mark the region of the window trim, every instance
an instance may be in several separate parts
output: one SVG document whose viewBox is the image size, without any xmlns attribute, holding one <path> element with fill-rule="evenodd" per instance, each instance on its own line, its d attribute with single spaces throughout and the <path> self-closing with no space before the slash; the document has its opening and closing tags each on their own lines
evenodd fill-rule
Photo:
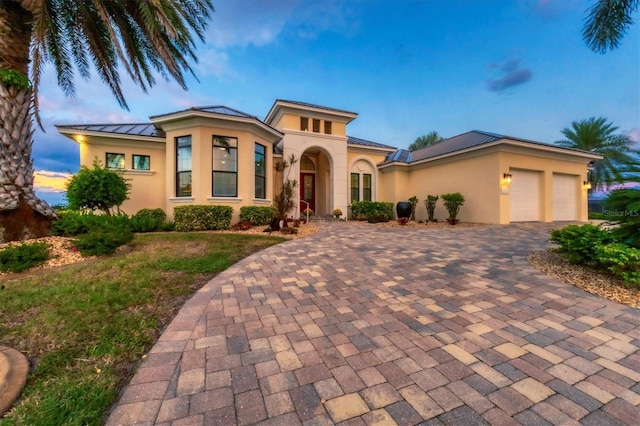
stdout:
<svg viewBox="0 0 640 426">
<path fill-rule="evenodd" d="M 192 152 L 193 146 L 192 135 L 183 135 L 175 137 L 175 173 L 176 171 L 175 180 L 175 197 L 178 198 L 188 197 L 192 197 L 193 193 L 193 174 L 192 176 L 193 162 Z M 188 170 L 179 170 L 179 162 L 178 155 L 180 148 L 178 145 L 179 144 L 179 140 L 185 138 L 189 138 L 190 165 L 189 163 L 190 169 Z M 188 194 L 180 192 L 180 176 L 185 173 L 189 173 L 190 177 L 190 182 L 191 188 Z"/>
<path fill-rule="evenodd" d="M 150 155 L 140 154 L 132 154 L 132 170 L 146 171 L 150 171 L 151 169 L 150 159 Z M 147 164 L 148 164 L 148 168 L 135 168 L 136 164 L 135 159 L 137 157 L 145 157 L 148 159 Z"/>
<path fill-rule="evenodd" d="M 238 198 L 238 138 L 236 137 L 217 135 L 212 135 L 212 149 L 211 158 L 212 164 L 211 187 L 211 197 L 216 198 Z M 220 148 L 225 147 L 229 153 L 233 150 L 235 150 L 235 171 L 223 170 L 217 170 L 213 168 L 214 154 L 216 148 Z M 235 175 L 235 183 L 234 194 L 219 195 L 215 193 L 215 177 L 217 173 L 222 174 L 231 174 Z M 218 138 L 235 141 L 235 146 L 226 146 L 215 143 Z"/>
<path fill-rule="evenodd" d="M 124 153 L 105 152 L 105 163 L 107 168 L 111 169 L 124 170 L 126 169 L 125 162 L 126 157 Z M 118 161 L 118 164 L 122 163 L 122 167 L 113 167 L 109 165 L 109 158 L 110 154 L 112 156 L 120 156 L 122 157 L 121 161 Z"/>
<path fill-rule="evenodd" d="M 267 147 L 257 142 L 254 142 L 254 163 L 256 155 L 262 155 L 263 167 L 262 165 L 263 172 L 262 176 L 257 173 L 257 162 L 254 166 L 254 199 L 267 199 L 267 190 L 266 186 L 267 180 Z M 258 196 L 257 191 L 257 183 L 261 178 L 262 184 L 263 192 L 262 196 Z M 262 148 L 263 152 L 261 154 L 258 150 L 258 147 Z"/>
</svg>

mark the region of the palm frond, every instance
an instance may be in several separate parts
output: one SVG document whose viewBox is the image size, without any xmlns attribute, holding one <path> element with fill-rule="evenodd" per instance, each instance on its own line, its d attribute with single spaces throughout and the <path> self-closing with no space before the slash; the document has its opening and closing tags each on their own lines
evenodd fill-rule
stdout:
<svg viewBox="0 0 640 426">
<path fill-rule="evenodd" d="M 608 50 L 612 50 L 618 47 L 622 38 L 624 37 L 629 27 L 634 24 L 632 14 L 638 7 L 640 0 L 598 0 L 591 8 L 585 22 L 583 29 L 583 38 L 588 46 L 595 52 L 604 53 Z"/>
</svg>

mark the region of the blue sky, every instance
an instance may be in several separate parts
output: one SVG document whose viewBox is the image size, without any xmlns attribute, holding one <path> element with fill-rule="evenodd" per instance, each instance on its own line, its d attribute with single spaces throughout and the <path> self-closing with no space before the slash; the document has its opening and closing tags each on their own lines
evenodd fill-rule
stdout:
<svg viewBox="0 0 640 426">
<path fill-rule="evenodd" d="M 161 80 L 146 95 L 121 74 L 130 111 L 122 110 L 96 75 L 89 82 L 77 77 L 77 97 L 67 99 L 57 86 L 55 73 L 47 67 L 40 88 L 41 116 L 46 132 L 36 131 L 33 149 L 37 194 L 53 204 L 61 203 L 66 174 L 79 169 L 79 145 L 57 133 L 53 124 L 148 122 L 148 117 L 193 106 L 224 105 L 264 118 L 275 99 L 295 100 L 348 110 L 360 114 L 348 127 L 348 134 L 405 149 L 415 138 L 434 130 L 446 138 L 471 130 L 482 130 L 549 143 L 562 139 L 561 130 L 574 121 L 603 115 L 640 144 L 640 35 L 638 17 L 619 48 L 603 55 L 591 52 L 582 41 L 581 32 L 586 12 L 594 0 L 443 0 L 347 1 L 283 0 L 268 2 L 260 0 L 214 1 L 215 12 L 204 43 L 198 45 L 199 63 L 193 66 L 197 79 L 189 78 L 187 93 L 174 83 Z"/>
</svg>

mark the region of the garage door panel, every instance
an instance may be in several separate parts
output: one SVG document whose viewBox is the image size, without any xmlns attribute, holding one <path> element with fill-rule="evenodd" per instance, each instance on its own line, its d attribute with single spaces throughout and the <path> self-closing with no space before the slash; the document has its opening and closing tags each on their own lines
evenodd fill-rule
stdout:
<svg viewBox="0 0 640 426">
<path fill-rule="evenodd" d="M 573 221 L 578 220 L 577 208 L 578 188 L 578 179 L 576 176 L 561 174 L 554 174 L 552 187 L 553 217 L 553 221 Z"/>
<path fill-rule="evenodd" d="M 510 222 L 540 221 L 540 173 L 535 171 L 519 170 L 511 170 L 512 180 L 509 191 L 510 203 Z"/>
</svg>

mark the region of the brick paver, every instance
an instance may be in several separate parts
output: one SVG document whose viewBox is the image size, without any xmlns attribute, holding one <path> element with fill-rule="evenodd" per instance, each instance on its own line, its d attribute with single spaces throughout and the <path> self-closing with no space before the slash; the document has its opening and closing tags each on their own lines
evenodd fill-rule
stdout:
<svg viewBox="0 0 640 426">
<path fill-rule="evenodd" d="M 317 235 L 280 244 L 248 257 L 211 280 L 186 303 L 152 349 L 108 417 L 107 424 L 208 424 L 321 425 L 342 422 L 346 425 L 409 424 L 637 424 L 640 419 L 640 311 L 594 296 L 536 271 L 525 261 L 528 253 L 548 247 L 550 224 L 529 224 L 443 229 L 390 228 L 366 224 L 330 223 Z"/>
</svg>

